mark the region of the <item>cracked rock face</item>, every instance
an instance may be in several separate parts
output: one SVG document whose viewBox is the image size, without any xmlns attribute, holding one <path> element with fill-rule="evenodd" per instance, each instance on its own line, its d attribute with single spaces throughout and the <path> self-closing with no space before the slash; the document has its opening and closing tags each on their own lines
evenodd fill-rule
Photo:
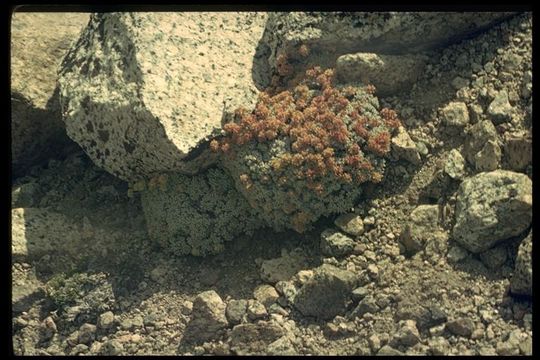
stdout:
<svg viewBox="0 0 540 360">
<path fill-rule="evenodd" d="M 247 12 L 205 13 L 195 12 L 169 13 L 116 13 L 94 14 L 78 41 L 64 59 L 59 72 L 60 99 L 68 135 L 81 146 L 94 162 L 111 173 L 127 181 L 132 181 L 162 172 L 171 171 L 193 173 L 213 161 L 200 146 L 212 136 L 219 133 L 224 115 L 241 105 L 248 107 L 255 103 L 258 93 L 254 79 L 257 71 L 253 65 L 258 43 L 263 32 L 266 14 Z"/>
</svg>

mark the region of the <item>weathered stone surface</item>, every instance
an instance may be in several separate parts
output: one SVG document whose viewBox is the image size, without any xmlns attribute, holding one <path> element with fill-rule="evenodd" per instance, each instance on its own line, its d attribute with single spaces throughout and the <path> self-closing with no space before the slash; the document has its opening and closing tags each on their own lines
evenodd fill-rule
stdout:
<svg viewBox="0 0 540 360">
<path fill-rule="evenodd" d="M 378 306 L 374 297 L 370 295 L 368 295 L 361 300 L 353 311 L 351 315 L 354 317 L 362 317 L 364 314 L 369 313 L 373 314 L 379 311 L 380 307 Z"/>
<path fill-rule="evenodd" d="M 447 233 L 439 226 L 439 209 L 438 205 L 420 205 L 411 212 L 408 223 L 406 225 L 400 237 L 400 241 L 404 246 L 406 250 L 409 254 L 413 254 L 423 249 L 428 242 L 446 242 L 448 237 Z"/>
<path fill-rule="evenodd" d="M 282 253 L 282 256 L 276 258 L 265 260 L 262 263 L 260 269 L 260 278 L 264 281 L 274 284 L 280 281 L 286 281 L 293 277 L 298 271 L 304 268 L 306 259 L 300 254 L 294 251 L 290 253 Z"/>
<path fill-rule="evenodd" d="M 353 240 L 349 237 L 338 231 L 334 229 L 325 229 L 321 234 L 321 239 L 320 243 L 321 251 L 324 255 L 338 257 L 346 255 L 352 252 L 355 244 Z"/>
<path fill-rule="evenodd" d="M 193 310 L 191 319 L 186 328 L 184 336 L 184 340 L 194 342 L 201 343 L 212 339 L 219 335 L 219 331 L 227 327 L 228 323 L 226 316 L 226 305 L 218 294 L 213 290 L 209 290 L 198 294 L 193 303 Z"/>
<path fill-rule="evenodd" d="M 427 57 L 423 55 L 386 55 L 371 53 L 357 53 L 353 54 L 347 54 L 339 57 L 336 62 L 336 75 L 340 82 L 359 82 L 365 85 L 370 84 L 375 85 L 377 96 L 389 96 L 408 89 L 413 85 L 421 73 L 426 63 Z"/>
<path fill-rule="evenodd" d="M 282 356 L 293 355 L 298 355 L 298 352 L 296 350 L 292 341 L 292 338 L 294 338 L 293 334 L 288 333 L 283 336 L 277 340 L 268 345 L 267 351 L 267 355 L 271 355 L 275 356 L 278 355 Z"/>
<path fill-rule="evenodd" d="M 474 322 L 469 318 L 458 318 L 447 322 L 446 327 L 453 334 L 465 337 L 470 337 L 475 327 Z"/>
<path fill-rule="evenodd" d="M 381 349 L 377 352 L 377 356 L 402 356 L 406 355 L 402 352 L 394 348 L 389 345 L 384 345 L 384 346 L 380 348 Z"/>
<path fill-rule="evenodd" d="M 454 245 L 456 246 L 452 246 L 448 249 L 447 256 L 447 260 L 451 263 L 456 263 L 460 262 L 465 259 L 466 259 L 469 254 L 467 250 L 462 247 L 458 245 Z"/>
<path fill-rule="evenodd" d="M 445 163 L 444 169 L 445 173 L 449 175 L 452 179 L 456 179 L 458 180 L 463 178 L 466 174 L 465 167 L 465 159 L 457 149 L 452 149 L 449 153 L 447 159 Z"/>
<path fill-rule="evenodd" d="M 80 250 L 77 244 L 80 245 L 81 233 L 78 228 L 74 225 L 63 215 L 46 209 L 30 208 L 16 208 L 11 210 L 12 218 L 12 226 L 11 230 L 12 238 L 12 255 L 15 259 L 26 260 L 36 260 L 47 254 L 57 254 L 64 253 L 72 256 L 76 256 Z"/>
<path fill-rule="evenodd" d="M 246 355 L 251 353 L 264 351 L 269 344 L 275 341 L 285 334 L 283 330 L 280 326 L 270 322 L 259 322 L 255 324 L 241 324 L 237 325 L 232 329 L 231 336 L 231 349 L 237 353 L 237 355 Z"/>
<path fill-rule="evenodd" d="M 246 313 L 247 307 L 247 300 L 243 299 L 236 300 L 234 299 L 228 302 L 226 309 L 226 316 L 228 320 L 231 324 L 237 324 L 241 322 L 243 318 Z"/>
<path fill-rule="evenodd" d="M 257 300 L 267 308 L 271 306 L 272 304 L 276 302 L 279 297 L 278 293 L 274 287 L 266 284 L 259 285 L 254 291 L 254 298 Z"/>
<path fill-rule="evenodd" d="M 420 341 L 420 335 L 415 320 L 401 320 L 399 324 L 399 329 L 394 335 L 392 339 L 390 344 L 396 346 L 403 345 L 407 347 L 413 346 Z"/>
<path fill-rule="evenodd" d="M 491 121 L 485 120 L 477 123 L 471 127 L 467 134 L 464 145 L 464 149 L 463 154 L 466 160 L 472 165 L 476 166 L 477 154 L 482 151 L 486 144 L 490 141 L 497 143 L 499 142 L 497 131 L 495 127 Z"/>
<path fill-rule="evenodd" d="M 415 53 L 447 45 L 452 42 L 458 41 L 465 36 L 487 28 L 513 14 L 500 12 L 463 13 L 413 12 L 291 12 L 278 12 L 270 14 L 263 39 L 271 52 L 269 59 L 270 65 L 275 68 L 278 56 L 286 54 L 293 59 L 303 59 L 297 50 L 301 44 L 307 45 L 310 51 L 307 61 L 331 67 L 340 55 L 358 52 L 368 52 L 380 54 L 398 54 Z"/>
<path fill-rule="evenodd" d="M 475 166 L 477 171 L 492 171 L 497 169 L 500 163 L 501 157 L 501 150 L 499 145 L 497 141 L 488 140 L 483 147 L 474 157 Z"/>
<path fill-rule="evenodd" d="M 247 305 L 247 315 L 250 320 L 254 321 L 265 318 L 269 315 L 265 307 L 262 303 L 257 300 L 255 300 L 249 299 Z"/>
<path fill-rule="evenodd" d="M 461 184 L 457 194 L 456 211 L 456 221 L 452 234 L 454 240 L 473 253 L 483 252 L 500 242 L 521 233 L 528 228 L 532 220 L 532 182 L 526 175 L 504 170 L 499 170 L 491 172 L 485 172 L 464 180 Z"/>
<path fill-rule="evenodd" d="M 99 315 L 97 326 L 101 329 L 109 329 L 113 326 L 116 321 L 115 315 L 111 310 Z"/>
<path fill-rule="evenodd" d="M 510 283 L 511 292 L 516 294 L 533 296 L 532 295 L 532 231 L 529 234 L 522 242 L 519 247 L 518 254 L 516 260 L 514 273 Z"/>
<path fill-rule="evenodd" d="M 504 137 L 504 154 L 503 159 L 506 166 L 510 169 L 516 171 L 524 171 L 528 165 L 532 163 L 532 135 L 525 133 L 506 133 Z"/>
<path fill-rule="evenodd" d="M 353 236 L 358 236 L 364 234 L 364 226 L 362 218 L 360 216 L 353 213 L 346 213 L 348 214 L 343 214 L 337 217 L 334 223 L 336 226 L 346 233 Z"/>
<path fill-rule="evenodd" d="M 55 92 L 57 69 L 63 57 L 84 26 L 88 22 L 89 14 L 81 13 L 43 13 L 15 12 L 12 17 L 11 30 L 11 96 L 12 114 L 11 118 L 12 160 L 13 175 L 18 176 L 22 174 L 30 167 L 41 163 L 52 157 L 60 157 L 76 146 L 67 136 L 62 120 L 58 98 Z"/>
<path fill-rule="evenodd" d="M 94 14 L 79 40 L 64 59 L 59 75 L 60 95 L 68 135 L 84 149 L 94 162 L 120 178 L 130 181 L 156 173 L 170 171 L 192 173 L 212 161 L 209 151 L 203 150 L 202 144 L 212 136 L 220 132 L 223 117 L 240 105 L 249 107 L 255 103 L 258 93 L 253 64 L 258 42 L 263 32 L 266 14 L 249 12 L 195 12 L 133 13 L 123 12 Z"/>
<path fill-rule="evenodd" d="M 294 300 L 294 305 L 304 316 L 312 316 L 323 319 L 330 319 L 339 314 L 344 312 L 351 298 L 351 292 L 357 282 L 355 274 L 328 264 L 324 264 L 315 269 L 314 276 L 307 281 L 299 290 Z"/>
<path fill-rule="evenodd" d="M 503 91 L 498 92 L 494 99 L 490 104 L 487 110 L 488 115 L 490 115 L 492 121 L 497 124 L 511 120 L 513 109 L 509 102 L 508 94 L 506 90 L 501 90 Z"/>
<path fill-rule="evenodd" d="M 44 194 L 42 190 L 39 185 L 35 182 L 27 182 L 29 183 L 24 183 L 18 186 L 14 187 L 11 193 L 12 197 L 12 201 L 11 208 L 30 208 L 39 206 L 40 201 Z"/>
<path fill-rule="evenodd" d="M 456 127 L 463 127 L 469 123 L 469 115 L 467 107 L 465 103 L 461 102 L 451 102 L 441 109 L 441 115 L 443 124 L 447 126 Z"/>
<path fill-rule="evenodd" d="M 496 246 L 485 251 L 480 254 L 480 258 L 482 262 L 487 268 L 492 269 L 497 269 L 501 267 L 505 262 L 507 258 L 507 252 L 506 248 L 503 243 L 501 246 Z"/>
<path fill-rule="evenodd" d="M 391 143 L 392 150 L 394 155 L 397 159 L 403 159 L 414 164 L 418 164 L 421 162 L 421 158 L 419 154 L 418 149 L 414 141 L 410 137 L 405 128 L 400 126 L 396 135 L 392 138 Z"/>
<path fill-rule="evenodd" d="M 97 329 L 95 325 L 88 323 L 86 323 L 81 326 L 79 330 L 78 339 L 79 343 L 85 344 L 87 345 L 94 341 Z"/>
</svg>

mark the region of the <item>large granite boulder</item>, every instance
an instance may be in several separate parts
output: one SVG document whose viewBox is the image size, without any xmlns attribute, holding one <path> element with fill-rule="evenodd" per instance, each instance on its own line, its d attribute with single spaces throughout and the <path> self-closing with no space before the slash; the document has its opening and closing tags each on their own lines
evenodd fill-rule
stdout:
<svg viewBox="0 0 540 360">
<path fill-rule="evenodd" d="M 497 170 L 490 172 L 484 172 L 464 180 L 461 184 L 457 194 L 456 207 L 456 220 L 452 235 L 457 242 L 468 250 L 474 253 L 479 253 L 487 250 L 500 242 L 520 234 L 530 226 L 532 219 L 532 180 L 524 174 L 503 170 Z"/>
<path fill-rule="evenodd" d="M 68 135 L 82 147 L 94 162 L 111 173 L 127 181 L 132 181 L 169 171 L 193 173 L 213 161 L 204 145 L 209 138 L 220 133 L 223 117 L 241 105 L 249 107 L 255 103 L 258 95 L 256 70 L 253 66 L 258 44 L 264 29 L 266 14 L 250 12 L 184 12 L 138 13 L 105 13 L 92 15 L 89 24 L 63 61 L 59 74 L 60 98 Z"/>
<path fill-rule="evenodd" d="M 77 146 L 67 137 L 61 115 L 56 86 L 57 71 L 63 57 L 88 21 L 90 14 L 78 13 L 36 13 L 14 12 L 11 24 L 11 104 L 12 108 L 11 129 L 12 170 L 14 176 L 21 176 L 32 166 L 37 165 L 50 158 L 61 157 Z"/>
<path fill-rule="evenodd" d="M 358 52 L 370 52 L 380 54 L 396 54 L 415 53 L 440 47 L 458 41 L 471 34 L 484 30 L 514 14 L 506 12 L 450 12 L 315 12 L 275 12 L 269 17 L 264 39 L 271 53 L 269 59 L 270 66 L 275 67 L 282 61 L 279 57 L 285 54 L 292 63 L 306 58 L 305 51 L 298 51 L 301 45 L 306 45 L 309 51 L 307 61 L 326 66 L 332 66 L 340 55 Z"/>
</svg>

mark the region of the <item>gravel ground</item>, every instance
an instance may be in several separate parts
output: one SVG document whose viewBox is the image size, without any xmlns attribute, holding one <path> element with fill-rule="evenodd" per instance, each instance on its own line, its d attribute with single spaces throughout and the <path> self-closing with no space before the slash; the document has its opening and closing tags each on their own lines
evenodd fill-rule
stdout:
<svg viewBox="0 0 540 360">
<path fill-rule="evenodd" d="M 532 80 L 532 14 L 516 16 L 480 35 L 428 54 L 427 66 L 410 91 L 381 99 L 381 103 L 398 111 L 422 159 L 418 164 L 396 159 L 381 186 L 371 188 L 347 219 L 324 218 L 308 233 L 259 231 L 251 237 L 241 237 L 230 243 L 222 254 L 204 258 L 171 256 L 147 238 L 139 197 L 127 197 L 128 184 L 95 166 L 81 150 L 62 160 L 53 160 L 14 180 L 12 191 L 12 209 L 25 208 L 26 228 L 32 228 L 32 208 L 44 215 L 36 220 L 53 229 L 57 218 L 46 214 L 59 214 L 80 233 L 80 242 L 56 243 L 54 250 L 42 250 L 38 235 L 12 262 L 13 288 L 13 351 L 20 355 L 103 355 L 227 354 L 395 355 L 532 355 L 532 298 L 512 295 L 509 290 L 519 245 L 529 232 L 522 233 L 479 255 L 469 252 L 451 238 L 457 193 L 461 181 L 478 173 L 490 162 L 466 161 L 461 172 L 448 164 L 449 156 L 467 156 L 468 131 L 479 122 L 492 118 L 503 155 L 495 158 L 495 167 L 532 175 L 532 164 L 518 165 L 510 157 L 507 138 L 513 133 L 521 139 L 531 138 Z M 465 103 L 468 121 L 447 113 L 449 103 Z M 321 234 L 327 229 L 338 229 L 343 236 L 323 237 L 326 246 L 321 246 Z M 323 316 L 322 307 L 344 307 L 337 315 Z M 420 226 L 419 245 L 407 241 L 415 236 L 415 226 Z M 427 219 L 433 213 L 438 215 L 434 222 Z M 416 210 L 420 205 L 429 206 L 426 211 Z M 321 316 L 306 315 L 306 309 Z"/>
</svg>

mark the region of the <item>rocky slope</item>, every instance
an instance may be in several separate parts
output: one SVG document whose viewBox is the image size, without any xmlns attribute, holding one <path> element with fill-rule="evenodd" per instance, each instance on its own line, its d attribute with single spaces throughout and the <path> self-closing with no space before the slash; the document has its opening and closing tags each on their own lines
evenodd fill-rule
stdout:
<svg viewBox="0 0 540 360">
<path fill-rule="evenodd" d="M 393 140 L 393 158 L 382 184 L 366 188 L 363 200 L 344 216 L 322 218 L 308 234 L 258 230 L 251 236 L 237 236 L 220 254 L 203 258 L 172 256 L 168 250 L 149 240 L 139 196 L 128 196 L 128 184 L 100 168 L 79 148 L 64 159 L 51 159 L 46 165 L 30 167 L 12 183 L 12 257 L 13 349 L 17 355 L 273 354 L 352 355 L 531 355 L 532 351 L 532 118 L 532 13 L 515 15 L 479 34 L 442 47 L 429 48 L 420 53 L 424 70 L 379 97 L 382 105 L 396 109 L 407 131 Z M 381 68 L 411 54 L 395 54 L 396 58 L 377 60 L 355 51 L 337 63 L 364 67 L 367 77 L 392 85 Z M 46 27 L 47 21 L 33 23 Z M 400 75 L 389 71 L 390 78 Z"/>
</svg>

